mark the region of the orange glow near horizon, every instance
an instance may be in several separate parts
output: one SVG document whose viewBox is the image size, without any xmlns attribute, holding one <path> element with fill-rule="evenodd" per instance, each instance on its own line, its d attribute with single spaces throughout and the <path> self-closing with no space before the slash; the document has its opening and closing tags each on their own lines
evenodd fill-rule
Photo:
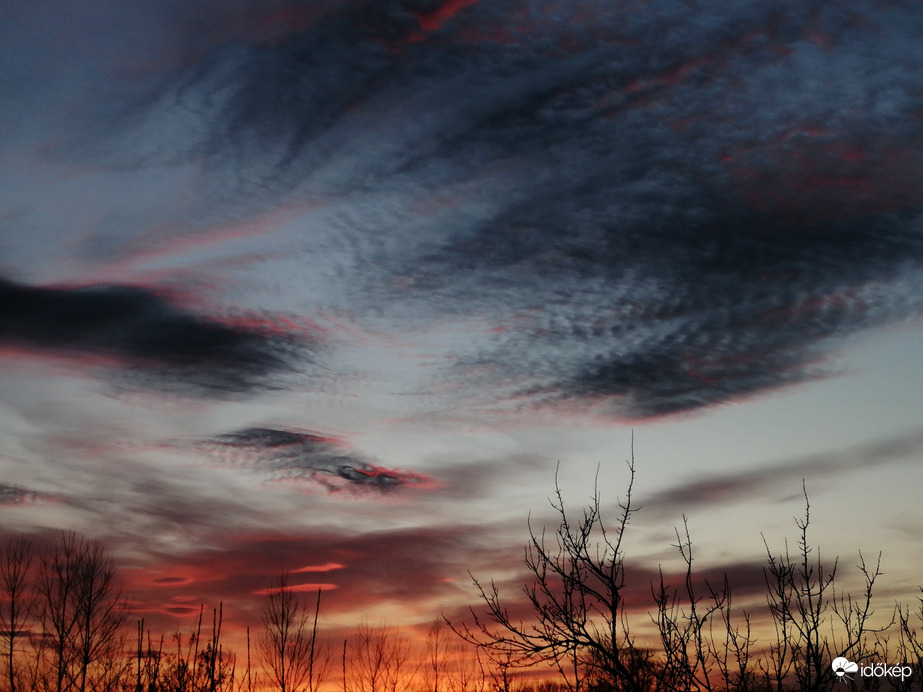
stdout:
<svg viewBox="0 0 923 692">
<path fill-rule="evenodd" d="M 289 591 L 297 593 L 315 593 L 318 591 L 328 591 L 338 589 L 338 585 L 330 583 L 304 583 L 302 584 L 294 584 L 287 587 Z M 267 595 L 277 593 L 281 590 L 280 587 L 267 587 L 253 592 L 254 595 Z"/>
<path fill-rule="evenodd" d="M 292 573 L 327 572 L 342 569 L 346 566 L 340 563 L 339 563 L 327 563 L 319 565 L 311 565 L 292 570 Z"/>
</svg>

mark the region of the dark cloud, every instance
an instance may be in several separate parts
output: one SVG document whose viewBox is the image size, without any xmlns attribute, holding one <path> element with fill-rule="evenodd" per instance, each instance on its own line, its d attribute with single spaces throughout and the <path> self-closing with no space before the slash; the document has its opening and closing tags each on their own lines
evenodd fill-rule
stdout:
<svg viewBox="0 0 923 692">
<path fill-rule="evenodd" d="M 346 290 L 373 314 L 396 318 L 481 313 L 503 331 L 482 351 L 460 355 L 452 376 L 484 405 L 499 398 L 554 403 L 592 400 L 620 416 L 643 417 L 689 410 L 829 374 L 823 358 L 843 336 L 920 312 L 919 274 L 923 261 L 918 180 L 923 168 L 919 73 L 923 58 L 917 37 L 922 15 L 912 7 L 810 2 L 712 4 L 655 2 L 601 15 L 594 5 L 566 3 L 468 3 L 450 8 L 437 3 L 390 2 L 346 7 L 283 39 L 221 49 L 165 87 L 163 99 L 198 114 L 206 133 L 191 147 L 221 168 L 247 172 L 231 187 L 353 197 L 360 203 L 335 221 L 339 230 L 356 240 L 358 279 Z M 368 209 L 359 196 L 374 194 L 377 204 Z"/>
<path fill-rule="evenodd" d="M 309 432 L 263 428 L 248 428 L 215 437 L 207 446 L 210 451 L 229 461 L 241 462 L 275 479 L 294 480 L 308 480 L 321 484 L 331 491 L 346 489 L 361 489 L 384 492 L 410 487 L 424 487 L 432 484 L 432 479 L 420 474 L 382 467 L 371 463 L 360 454 L 350 450 L 337 440 Z"/>
<path fill-rule="evenodd" d="M 189 606 L 168 606 L 164 608 L 165 612 L 166 612 L 172 615 L 188 615 L 193 614 L 199 612 L 200 608 L 196 608 Z"/>
<path fill-rule="evenodd" d="M 198 192 L 219 210 L 301 199 L 334 205 L 321 230 L 350 248 L 334 292 L 362 319 L 397 324 L 476 314 L 497 329 L 492 341 L 474 352 L 460 351 L 449 373 L 472 405 L 593 403 L 618 416 L 645 417 L 690 410 L 831 374 L 826 358 L 847 335 L 921 313 L 923 128 L 920 124 L 923 14 L 914 3 L 806 2 L 648 2 L 603 9 L 595 3 L 546 1 L 450 3 L 407 1 L 339 3 L 323 13 L 294 14 L 289 31 L 254 32 L 242 39 L 238 14 L 225 33 L 172 72 L 131 112 L 101 118 L 115 157 L 203 161 L 208 173 Z"/>
<path fill-rule="evenodd" d="M 0 345 L 59 356 L 96 358 L 100 363 L 123 370 L 134 383 L 208 395 L 236 393 L 273 385 L 275 378 L 294 369 L 297 355 L 305 355 L 309 345 L 303 337 L 259 327 L 243 327 L 189 312 L 151 291 L 131 286 L 31 287 L 0 279 Z"/>
<path fill-rule="evenodd" d="M 578 269 L 558 271 L 555 286 L 563 294 L 554 305 L 534 306 L 534 313 L 477 356 L 462 359 L 460 374 L 481 370 L 512 381 L 514 394 L 550 402 L 586 399 L 602 401 L 607 409 L 635 418 L 693 409 L 833 373 L 824 356 L 846 335 L 904 317 L 920 309 L 916 281 L 907 267 L 923 261 L 917 217 L 903 214 L 832 222 L 814 231 L 757 214 L 732 221 L 716 206 L 705 223 L 677 221 L 677 228 L 644 238 L 614 230 L 610 240 L 591 257 L 576 258 L 566 239 L 531 248 L 539 255 L 557 253 Z M 530 267 L 540 276 L 542 258 L 524 258 L 523 273 Z M 577 276 L 582 271 L 601 275 L 596 279 Z"/>
<path fill-rule="evenodd" d="M 873 468 L 889 464 L 904 463 L 914 460 L 923 452 L 923 431 L 849 448 L 768 463 L 758 468 L 715 476 L 700 477 L 646 497 L 641 502 L 645 512 L 679 514 L 689 512 L 698 507 L 719 505 L 747 501 L 771 491 L 783 490 L 790 495 L 803 479 L 830 478 L 849 471 Z"/>
</svg>

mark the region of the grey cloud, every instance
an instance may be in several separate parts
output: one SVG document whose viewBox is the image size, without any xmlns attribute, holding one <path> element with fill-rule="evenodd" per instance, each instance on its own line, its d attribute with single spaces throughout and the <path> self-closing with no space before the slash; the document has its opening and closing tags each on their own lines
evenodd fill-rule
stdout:
<svg viewBox="0 0 923 692">
<path fill-rule="evenodd" d="M 227 517 L 233 517 L 238 527 L 260 527 L 266 518 L 265 507 L 250 494 L 231 493 L 222 478 L 211 472 L 185 467 L 156 466 L 140 463 L 125 456 L 97 455 L 93 460 L 75 454 L 72 459 L 56 462 L 54 469 L 60 502 L 67 513 L 69 526 L 78 531 L 99 537 L 113 548 L 124 548 L 131 554 L 138 549 L 137 536 L 144 537 L 144 551 L 182 551 L 192 545 L 210 541 L 227 529 Z"/>
</svg>

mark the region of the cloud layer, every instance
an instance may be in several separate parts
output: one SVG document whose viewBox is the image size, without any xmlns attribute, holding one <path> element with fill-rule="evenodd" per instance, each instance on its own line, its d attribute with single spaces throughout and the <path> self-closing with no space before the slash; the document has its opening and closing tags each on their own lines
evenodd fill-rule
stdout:
<svg viewBox="0 0 923 692">
<path fill-rule="evenodd" d="M 923 242 L 919 180 L 923 167 L 918 75 L 923 63 L 914 7 L 811 2 L 736 2 L 732 8 L 701 3 L 644 3 L 605 14 L 593 5 L 537 1 L 486 3 L 393 2 L 343 5 L 268 40 L 259 36 L 219 47 L 164 82 L 131 122 L 141 129 L 189 120 L 194 134 L 173 143 L 173 157 L 201 157 L 207 164 L 212 198 L 263 205 L 279 199 L 313 200 L 328 207 L 321 234 L 349 244 L 352 256 L 337 288 L 340 304 L 365 320 L 403 323 L 476 315 L 494 328 L 494 336 L 475 351 L 458 351 L 453 366 L 441 373 L 478 405 L 589 404 L 623 417 L 646 417 L 695 409 L 830 374 L 824 358 L 848 335 L 920 313 Z"/>
</svg>

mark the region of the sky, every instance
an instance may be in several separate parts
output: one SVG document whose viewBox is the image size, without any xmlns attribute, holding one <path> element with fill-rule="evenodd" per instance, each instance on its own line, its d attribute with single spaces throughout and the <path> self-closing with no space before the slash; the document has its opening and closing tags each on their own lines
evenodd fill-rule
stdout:
<svg viewBox="0 0 923 692">
<path fill-rule="evenodd" d="M 557 476 L 567 504 L 577 509 L 598 489 L 606 514 L 615 518 L 634 448 L 638 512 L 626 537 L 628 578 L 642 595 L 659 566 L 676 569 L 674 528 L 687 519 L 701 569 L 731 574 L 742 601 L 760 602 L 765 543 L 780 550 L 811 496 L 812 534 L 828 556 L 840 555 L 846 584 L 859 554 L 883 554 L 882 599 L 912 601 L 918 591 L 923 439 L 923 8 L 909 0 L 686 1 L 430 0 L 42 2 L 0 4 L 0 520 L 4 533 L 48 537 L 65 528 L 103 542 L 118 561 L 135 612 L 168 631 L 221 600 L 233 627 L 259 623 L 260 592 L 283 570 L 305 592 L 323 587 L 326 625 L 348 627 L 364 620 L 416 626 L 461 611 L 476 598 L 469 575 L 497 579 L 515 601 L 529 525 L 555 524 L 548 503 Z"/>
</svg>

